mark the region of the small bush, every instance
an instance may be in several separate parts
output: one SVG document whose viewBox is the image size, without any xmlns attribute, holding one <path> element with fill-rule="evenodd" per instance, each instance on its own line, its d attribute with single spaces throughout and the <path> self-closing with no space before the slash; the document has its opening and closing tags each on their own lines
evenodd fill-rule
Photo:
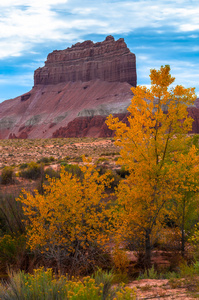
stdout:
<svg viewBox="0 0 199 300">
<path fill-rule="evenodd" d="M 73 161 L 78 163 L 83 161 L 82 156 L 78 156 L 80 157 L 75 157 L 74 156 Z"/>
<path fill-rule="evenodd" d="M 36 162 L 38 163 L 42 163 L 47 164 L 52 162 L 55 161 L 54 157 L 50 156 L 51 157 L 43 157 Z"/>
<path fill-rule="evenodd" d="M 97 161 L 96 163 L 99 164 L 103 162 L 107 162 L 107 158 L 103 157 L 100 157 Z"/>
<path fill-rule="evenodd" d="M 67 172 L 72 174 L 74 176 L 78 176 L 76 177 L 80 178 L 84 175 L 83 174 L 79 166 L 77 165 L 69 164 L 65 164 L 64 167 L 65 167 L 65 171 L 67 171 Z"/>
<path fill-rule="evenodd" d="M 111 272 L 102 271 L 102 269 L 99 269 L 95 272 L 94 276 L 96 284 L 99 286 L 103 284 L 103 290 L 102 295 L 103 293 L 103 299 L 107 299 L 107 298 L 111 291 L 111 287 L 113 282 L 114 276 L 114 274 L 110 271 Z"/>
<path fill-rule="evenodd" d="M 22 163 L 19 167 L 20 169 L 24 169 L 28 167 L 28 164 L 26 163 Z"/>
<path fill-rule="evenodd" d="M 24 217 L 21 203 L 17 202 L 15 198 L 19 195 L 18 193 L 10 195 L 11 194 L 0 194 L 0 230 L 2 234 L 6 233 L 11 234 L 20 233 L 24 233 L 25 229 L 25 228 L 24 224 L 22 220 Z"/>
<path fill-rule="evenodd" d="M 13 270 L 18 270 L 23 267 L 26 260 L 26 240 L 24 235 L 14 236 L 12 237 L 11 235 L 7 234 L 0 238 L 0 262 L 1 270 L 5 270 L 3 271 L 6 272 L 8 267 L 12 269 Z"/>
<path fill-rule="evenodd" d="M 109 275 L 103 276 L 98 281 L 90 277 L 85 277 L 81 280 L 73 278 L 72 280 L 68 280 L 67 276 L 62 276 L 58 278 L 53 274 L 51 269 L 47 269 L 45 272 L 43 268 L 34 271 L 33 275 L 23 273 L 25 272 L 14 273 L 11 277 L 10 283 L 6 286 L 0 285 L 0 298 L 3 300 L 9 299 L 15 300 L 19 299 L 28 300 L 41 300 L 45 299 L 58 300 L 69 300 L 67 299 L 76 300 L 113 300 L 111 299 L 120 300 L 136 300 L 136 294 L 135 290 L 128 288 L 120 287 L 115 289 L 110 293 L 104 293 L 104 287 L 109 280 Z M 105 284 L 100 281 L 104 281 L 105 278 Z M 109 291 L 109 288 L 105 290 Z M 111 282 L 108 286 L 110 287 Z"/>
<path fill-rule="evenodd" d="M 126 251 L 123 250 L 118 248 L 119 247 L 116 247 L 113 252 L 113 258 L 114 266 L 117 272 L 118 271 L 122 273 L 127 273 L 127 269 L 129 265 L 129 260 L 127 256 Z"/>
<path fill-rule="evenodd" d="M 1 184 L 5 185 L 13 183 L 14 179 L 13 178 L 13 169 L 10 167 L 4 167 L 2 171 L 1 178 Z"/>
<path fill-rule="evenodd" d="M 147 271 L 146 269 L 144 273 L 139 275 L 138 280 L 141 279 L 159 279 L 159 275 L 155 269 L 153 264 L 153 266 L 149 269 Z"/>
<path fill-rule="evenodd" d="M 35 180 L 39 178 L 40 177 L 41 177 L 42 170 L 42 166 L 34 162 L 30 162 L 32 163 L 29 163 L 27 169 L 22 170 L 19 174 L 19 176 L 24 178 L 29 179 Z"/>
<path fill-rule="evenodd" d="M 51 178 L 59 178 L 60 176 L 60 172 L 56 172 L 54 169 L 49 167 L 50 168 L 47 168 L 44 172 L 44 177 L 46 177 L 46 175 L 50 177 Z"/>
</svg>

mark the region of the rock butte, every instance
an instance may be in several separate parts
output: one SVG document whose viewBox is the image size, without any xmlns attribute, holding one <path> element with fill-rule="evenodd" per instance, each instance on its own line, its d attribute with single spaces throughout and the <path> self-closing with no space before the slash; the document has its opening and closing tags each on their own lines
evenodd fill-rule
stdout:
<svg viewBox="0 0 199 300">
<path fill-rule="evenodd" d="M 67 49 L 58 51 L 54 51 L 48 55 L 47 60 L 44 67 L 37 69 L 34 73 L 34 86 L 31 91 L 21 96 L 0 103 L 0 139 L 13 138 L 40 138 L 63 137 L 81 137 L 85 136 L 96 137 L 103 137 L 112 136 L 113 132 L 109 130 L 105 124 L 106 117 L 111 113 L 118 116 L 120 120 L 127 121 L 127 108 L 129 105 L 132 97 L 131 86 L 136 86 L 137 80 L 135 55 L 131 53 L 123 39 L 115 41 L 112 36 L 108 36 L 103 42 L 94 43 L 91 41 L 86 41 L 82 43 L 78 43 Z M 190 114 L 194 119 L 193 128 L 193 132 L 199 132 L 199 98 L 193 107 L 188 108 Z"/>
<path fill-rule="evenodd" d="M 77 137 L 82 136 L 101 137 L 110 136 L 113 134 L 104 123 L 105 119 L 110 113 L 119 115 L 120 119 L 124 119 L 127 112 L 126 109 L 129 105 L 132 97 L 131 86 L 136 86 L 137 79 L 136 72 L 136 62 L 135 55 L 131 53 L 123 39 L 115 41 L 112 36 L 108 36 L 103 42 L 94 43 L 91 41 L 86 41 L 82 43 L 78 43 L 69 48 L 59 51 L 54 51 L 48 55 L 47 60 L 44 67 L 37 69 L 34 74 L 34 86 L 31 91 L 14 99 L 8 100 L 0 103 L 0 138 L 39 138 L 62 137 Z"/>
</svg>

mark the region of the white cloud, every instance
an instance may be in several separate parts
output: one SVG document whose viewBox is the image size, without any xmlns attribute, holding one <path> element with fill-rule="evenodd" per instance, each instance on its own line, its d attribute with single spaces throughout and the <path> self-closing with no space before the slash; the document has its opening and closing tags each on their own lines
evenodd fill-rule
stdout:
<svg viewBox="0 0 199 300">
<path fill-rule="evenodd" d="M 189 35 L 189 38 L 191 38 L 195 39 L 199 37 L 198 35 L 196 35 L 192 34 L 194 35 Z"/>
<path fill-rule="evenodd" d="M 30 6 L 34 7 L 50 5 L 55 5 L 68 2 L 67 1 L 67 0 L 34 0 L 1 0 L 0 5 L 0 7 L 18 6 Z"/>
<path fill-rule="evenodd" d="M 14 85 L 18 85 L 28 87 L 30 87 L 30 82 L 33 82 L 33 73 L 26 73 L 22 75 L 8 75 L 4 76 L 0 75 L 0 86 L 9 86 L 13 84 Z"/>
<path fill-rule="evenodd" d="M 1 0 L 0 5 L 0 49 L 5 49 L 0 51 L 0 57 L 21 55 L 27 49 L 29 52 L 33 46 L 39 43 L 50 41 L 64 41 L 70 44 L 79 40 L 86 34 L 125 34 L 139 28 L 152 28 L 160 34 L 164 32 L 169 25 L 175 30 L 180 32 L 199 31 L 199 20 L 198 16 L 199 6 L 199 2 L 193 1 L 189 4 L 185 1 L 159 1 L 157 5 L 151 0 L 131 1 L 127 0 L 121 1 L 114 1 L 106 0 L 97 2 L 89 0 L 82 1 L 76 0 Z"/>
<path fill-rule="evenodd" d="M 26 47 L 25 41 L 24 43 L 13 39 L 12 44 L 13 42 L 13 46 L 12 46 L 7 42 L 9 41 L 4 40 L 0 40 L 0 59 L 3 59 L 7 57 L 13 56 L 15 57 L 20 56 L 23 51 L 25 51 Z"/>
<path fill-rule="evenodd" d="M 169 37 L 177 33 L 175 36 L 176 45 L 169 49 L 170 45 L 163 45 L 163 51 L 168 46 L 168 51 L 174 51 L 181 53 L 184 47 L 184 52 L 195 54 L 198 50 L 198 45 L 192 46 L 183 43 L 188 38 L 197 40 L 199 36 L 199 20 L 198 16 L 199 8 L 199 4 L 198 0 L 187 1 L 185 0 L 162 0 L 155 4 L 154 0 L 142 0 L 138 1 L 124 0 L 113 1 L 109 0 L 102 0 L 98 1 L 86 0 L 0 0 L 0 59 L 20 56 L 26 53 L 32 54 L 41 52 L 41 48 L 52 42 L 69 46 L 75 42 L 84 40 L 85 36 L 92 34 L 102 34 L 106 35 L 113 34 L 124 36 L 138 29 L 146 33 L 149 28 L 153 32 L 155 37 L 158 33 L 157 39 L 162 36 L 166 37 L 169 31 Z M 170 64 L 176 75 L 176 79 L 180 82 L 189 86 L 198 86 L 199 75 L 198 73 L 199 65 L 197 62 L 181 61 L 183 59 L 168 61 L 155 60 L 153 56 L 148 53 L 159 51 L 150 43 L 139 44 L 133 46 L 132 51 L 137 53 L 138 79 L 141 78 L 147 85 L 150 68 L 158 68 L 165 63 Z M 28 73 L 22 76 L 0 77 L 0 84 L 7 84 L 11 80 L 15 81 L 22 85 L 30 86 L 33 75 Z M 34 61 L 32 65 L 27 65 L 27 70 L 32 71 L 34 67 L 38 64 Z M 46 58 L 40 57 L 41 67 Z"/>
<path fill-rule="evenodd" d="M 175 77 L 175 81 L 173 85 L 173 86 L 178 85 L 182 85 L 187 88 L 191 87 L 195 87 L 196 89 L 196 93 L 199 97 L 199 89 L 198 85 L 199 73 L 199 62 L 192 62 L 184 60 L 169 60 L 171 61 L 156 60 L 150 55 L 145 55 L 143 58 L 141 55 L 138 57 L 139 63 L 137 67 L 138 83 L 139 84 L 149 86 L 150 80 L 149 76 L 150 72 L 150 69 L 159 69 L 161 65 L 169 64 L 171 68 L 171 75 Z M 139 83 L 140 78 L 141 79 L 141 83 Z"/>
<path fill-rule="evenodd" d="M 180 30 L 186 32 L 199 30 L 199 23 L 197 24 L 192 24 L 188 23 L 186 24 L 187 23 L 183 24 L 180 26 Z"/>
</svg>

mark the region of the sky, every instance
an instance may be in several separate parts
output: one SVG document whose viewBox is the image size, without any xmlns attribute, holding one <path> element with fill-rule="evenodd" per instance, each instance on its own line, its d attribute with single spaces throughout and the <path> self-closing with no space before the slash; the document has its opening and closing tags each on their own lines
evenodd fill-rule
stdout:
<svg viewBox="0 0 199 300">
<path fill-rule="evenodd" d="M 186 87 L 195 87 L 199 97 L 199 0 L 193 0 L 188 1 L 182 0 L 162 0 L 157 1 L 147 0 L 136 1 L 122 0 L 29 0 L 0 0 L 0 102 L 7 99 L 14 98 L 29 91 L 34 84 L 33 77 L 35 69 L 43 66 L 48 54 L 54 50 L 62 50 L 78 42 L 89 40 L 96 42 L 103 41 L 107 35 L 113 35 L 115 39 L 124 38 L 129 49 L 136 55 L 137 69 L 137 81 L 139 85 L 150 85 L 149 73 L 151 69 L 158 68 L 162 65 L 170 64 L 171 73 L 176 79 L 175 84 L 181 84 Z"/>
</svg>

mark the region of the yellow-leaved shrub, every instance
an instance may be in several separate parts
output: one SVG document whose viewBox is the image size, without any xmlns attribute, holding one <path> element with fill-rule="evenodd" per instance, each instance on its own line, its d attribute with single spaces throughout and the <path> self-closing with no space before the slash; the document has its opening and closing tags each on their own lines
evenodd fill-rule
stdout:
<svg viewBox="0 0 199 300">
<path fill-rule="evenodd" d="M 106 252 L 106 246 L 109 240 L 110 225 L 109 218 L 110 212 L 104 199 L 106 196 L 105 189 L 109 183 L 109 173 L 99 175 L 97 168 L 87 161 L 87 164 L 81 167 L 84 178 L 80 179 L 64 170 L 64 168 L 61 169 L 60 178 L 48 178 L 48 184 L 44 185 L 44 195 L 39 194 L 36 189 L 33 194 L 25 191 L 17 200 L 22 202 L 24 213 L 27 218 L 26 224 L 28 245 L 32 250 L 36 250 L 44 254 L 47 259 L 56 259 L 58 269 L 62 268 L 64 263 L 70 265 L 70 270 L 88 268 L 93 264 L 95 260 L 100 260 L 99 254 Z"/>
</svg>

